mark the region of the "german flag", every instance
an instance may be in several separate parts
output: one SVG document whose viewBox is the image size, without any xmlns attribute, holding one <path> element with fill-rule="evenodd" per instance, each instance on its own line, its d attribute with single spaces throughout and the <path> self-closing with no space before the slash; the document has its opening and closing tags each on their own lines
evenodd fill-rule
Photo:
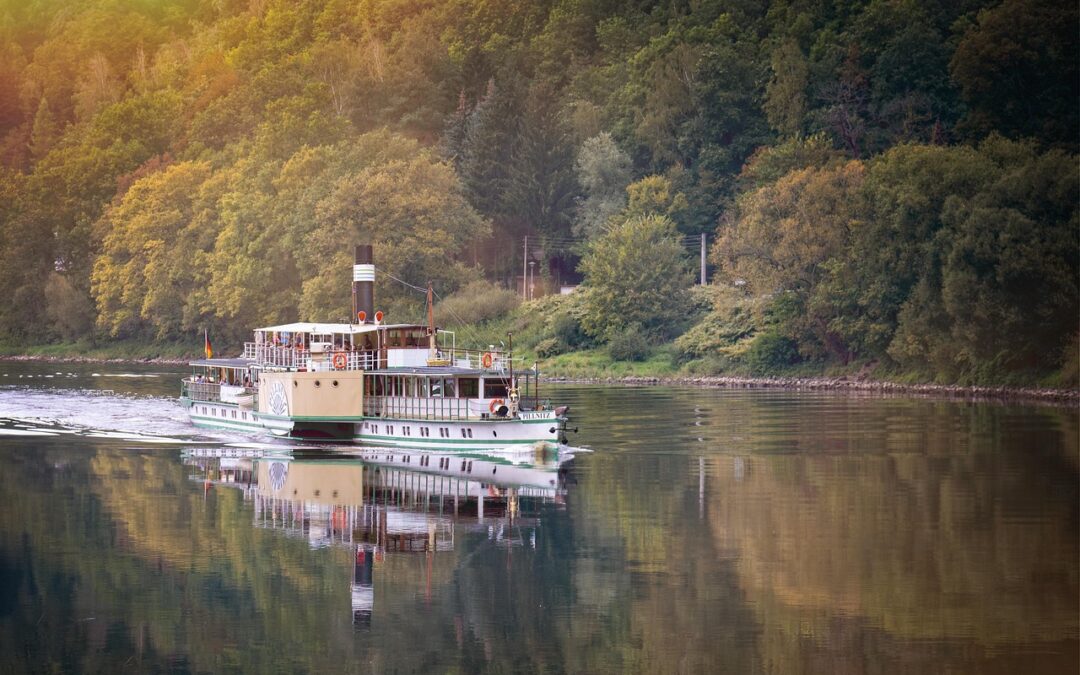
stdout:
<svg viewBox="0 0 1080 675">
<path fill-rule="evenodd" d="M 209 359 L 213 358 L 213 351 L 211 343 L 208 336 L 208 331 L 204 329 L 204 344 L 205 358 Z"/>
</svg>

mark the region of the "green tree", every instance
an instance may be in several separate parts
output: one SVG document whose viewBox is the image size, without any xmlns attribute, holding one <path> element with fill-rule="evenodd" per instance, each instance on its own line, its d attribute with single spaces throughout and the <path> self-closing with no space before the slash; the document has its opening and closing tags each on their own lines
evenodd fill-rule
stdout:
<svg viewBox="0 0 1080 675">
<path fill-rule="evenodd" d="M 794 170 L 776 182 L 743 195 L 738 202 L 738 213 L 732 226 L 722 231 L 713 251 L 713 257 L 729 283 L 744 283 L 753 295 L 774 295 L 799 309 L 784 314 L 779 329 L 798 341 L 803 352 L 820 356 L 823 352 L 846 359 L 850 347 L 831 325 L 835 317 L 831 307 L 816 300 L 832 264 L 845 255 L 854 230 L 860 226 L 859 193 L 867 173 L 862 162 L 850 161 L 834 168 Z"/>
<path fill-rule="evenodd" d="M 809 70 L 806 60 L 797 43 L 792 40 L 786 40 L 774 49 L 771 56 L 771 65 L 772 75 L 766 88 L 764 105 L 763 106 L 772 127 L 784 136 L 794 136 L 799 134 L 805 121 L 806 101 L 806 89 L 808 84 Z"/>
<path fill-rule="evenodd" d="M 1051 0 L 1007 0 L 982 12 L 964 34 L 951 58 L 951 73 L 969 107 L 962 124 L 973 136 L 982 136 L 995 131 L 1010 137 L 1035 137 L 1046 143 L 1075 151 L 1080 133 L 1080 111 L 1075 103 L 1080 96 L 1080 43 L 1076 36 L 1076 27 L 1080 19 L 1080 11 L 1074 3 L 1062 3 Z"/>
<path fill-rule="evenodd" d="M 17 338 L 39 339 L 47 333 L 45 318 L 41 309 L 44 305 L 43 291 L 48 275 L 53 269 L 51 263 L 55 245 L 51 230 L 47 224 L 48 214 L 29 200 L 26 177 L 17 172 L 0 168 L 0 295 L 6 299 L 0 306 L 0 333 Z"/>
<path fill-rule="evenodd" d="M 579 151 L 575 164 L 576 173 L 585 195 L 579 200 L 577 217 L 574 224 L 574 234 L 591 238 L 600 233 L 603 226 L 610 218 L 622 210 L 626 203 L 626 188 L 632 179 L 632 164 L 629 156 L 618 147 L 610 133 L 604 132 L 585 141 Z"/>
<path fill-rule="evenodd" d="M 1080 193 L 1075 157 L 1057 151 L 1037 156 L 1030 147 L 1016 147 L 995 139 L 983 145 L 983 155 L 1023 155 L 1022 161 L 1001 166 L 992 180 L 972 198 L 949 197 L 940 215 L 945 228 L 938 240 L 939 255 L 934 257 L 935 267 L 927 273 L 900 312 L 897 334 L 889 349 L 890 355 L 908 365 L 928 363 L 940 374 L 950 378 L 990 379 L 1019 369 L 1046 371 L 1058 366 L 1063 351 L 1076 332 L 1076 319 L 1080 314 L 1080 253 L 1075 240 L 1080 227 Z"/>
<path fill-rule="evenodd" d="M 368 242 L 374 245 L 377 269 L 415 286 L 423 287 L 430 280 L 446 295 L 472 276 L 465 265 L 455 259 L 471 242 L 488 235 L 490 226 L 465 200 L 458 177 L 449 165 L 436 161 L 426 152 L 417 152 L 408 158 L 378 162 L 338 179 L 329 195 L 318 204 L 315 213 L 316 226 L 303 238 L 304 260 L 316 261 L 305 276 L 300 303 L 301 315 L 307 317 L 345 317 L 350 313 L 349 286 L 352 244 Z M 381 307 L 418 298 L 416 292 L 385 276 L 376 279 L 376 296 Z M 390 137 L 389 143 L 410 145 L 399 137 Z"/>
<path fill-rule="evenodd" d="M 664 216 L 649 215 L 631 217 L 611 225 L 605 233 L 593 241 L 581 264 L 587 290 L 586 302 L 587 308 L 582 323 L 587 333 L 606 340 L 634 325 L 639 325 L 652 338 L 666 338 L 678 333 L 685 322 L 691 278 L 674 223 Z"/>
<path fill-rule="evenodd" d="M 886 351 L 896 331 L 900 309 L 921 279 L 930 273 L 944 249 L 938 234 L 942 228 L 941 214 L 946 200 L 953 196 L 971 198 L 986 185 L 995 171 L 993 163 L 974 149 L 965 147 L 950 148 L 920 145 L 904 145 L 893 149 L 870 163 L 862 192 L 867 211 L 863 223 L 854 234 L 849 253 L 830 272 L 828 297 L 845 307 L 836 311 L 844 318 L 838 329 L 860 354 L 887 359 Z"/>
<path fill-rule="evenodd" d="M 94 266 L 92 291 L 98 308 L 97 325 L 113 337 L 151 334 L 159 338 L 171 338 L 196 327 L 185 321 L 185 307 L 193 290 L 207 282 L 206 259 L 197 246 L 185 246 L 186 240 L 196 238 L 207 244 L 206 238 L 195 225 L 201 187 L 210 175 L 210 167 L 203 163 L 182 162 L 135 182 L 119 203 L 109 208 L 98 227 L 108 232 Z"/>
<path fill-rule="evenodd" d="M 46 98 L 42 97 L 36 112 L 31 132 L 29 149 L 31 156 L 34 160 L 39 160 L 46 155 L 56 142 L 60 134 L 60 130 L 50 109 Z"/>
</svg>

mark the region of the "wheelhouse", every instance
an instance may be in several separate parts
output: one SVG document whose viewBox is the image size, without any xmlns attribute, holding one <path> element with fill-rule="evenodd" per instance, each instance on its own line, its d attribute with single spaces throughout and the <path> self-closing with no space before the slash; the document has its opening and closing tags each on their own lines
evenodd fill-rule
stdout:
<svg viewBox="0 0 1080 675">
<path fill-rule="evenodd" d="M 461 367 L 428 368 L 375 370 L 364 375 L 364 416 L 411 419 L 482 419 L 506 417 L 512 386 L 509 374 Z M 529 371 L 516 373 L 514 378 L 523 397 L 528 398 L 535 390 L 534 374 Z"/>
</svg>

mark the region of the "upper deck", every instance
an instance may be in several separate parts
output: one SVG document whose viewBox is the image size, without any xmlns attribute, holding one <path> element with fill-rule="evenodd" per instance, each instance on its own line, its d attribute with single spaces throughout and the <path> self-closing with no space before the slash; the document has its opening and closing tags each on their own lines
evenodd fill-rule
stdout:
<svg viewBox="0 0 1080 675">
<path fill-rule="evenodd" d="M 255 329 L 255 341 L 245 343 L 242 357 L 267 370 L 360 370 L 369 371 L 391 368 L 446 367 L 502 372 L 509 368 L 509 358 L 499 349 L 493 346 L 486 350 L 457 349 L 453 346 L 433 348 L 434 340 L 429 327 L 413 324 L 395 324 L 391 325 L 294 323 Z"/>
</svg>

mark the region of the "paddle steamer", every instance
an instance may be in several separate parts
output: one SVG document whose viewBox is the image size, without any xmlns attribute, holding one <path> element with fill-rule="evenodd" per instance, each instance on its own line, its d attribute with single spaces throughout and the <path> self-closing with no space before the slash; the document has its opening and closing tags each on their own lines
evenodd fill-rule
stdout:
<svg viewBox="0 0 1080 675">
<path fill-rule="evenodd" d="M 267 432 L 281 438 L 327 441 L 350 441 L 377 445 L 450 450 L 472 450 L 564 442 L 568 408 L 542 403 L 536 393 L 536 371 L 514 370 L 512 352 L 493 347 L 471 350 L 438 344 L 441 332 L 434 327 L 430 288 L 428 290 L 428 324 L 387 324 L 373 306 L 374 267 L 370 245 L 356 246 L 353 270 L 353 323 L 295 323 L 258 328 L 239 358 L 208 358 L 192 361 L 192 375 L 183 380 L 180 400 L 195 426 Z"/>
</svg>

